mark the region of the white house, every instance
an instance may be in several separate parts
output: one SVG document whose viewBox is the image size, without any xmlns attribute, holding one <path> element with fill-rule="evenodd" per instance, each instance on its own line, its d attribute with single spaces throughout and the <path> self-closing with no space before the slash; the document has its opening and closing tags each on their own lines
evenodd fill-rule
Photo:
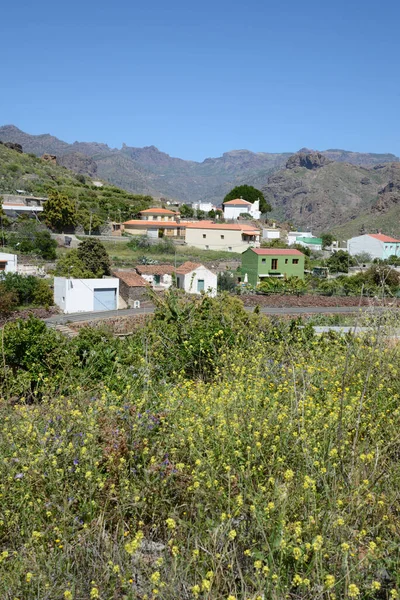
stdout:
<svg viewBox="0 0 400 600">
<path fill-rule="evenodd" d="M 199 201 L 201 202 L 196 202 L 192 203 L 192 209 L 196 211 L 198 210 L 203 211 L 207 213 L 216 208 L 215 207 L 211 202 L 204 202 Z"/>
<path fill-rule="evenodd" d="M 246 214 L 250 215 L 254 219 L 259 219 L 261 215 L 261 211 L 259 209 L 259 199 L 253 203 L 251 203 L 241 198 L 228 201 L 223 203 L 224 218 L 228 220 L 233 219 L 238 219 L 241 214 Z"/>
<path fill-rule="evenodd" d="M 0 273 L 4 272 L 5 273 L 13 273 L 17 272 L 17 255 L 13 254 L 6 253 L 0 252 Z"/>
<path fill-rule="evenodd" d="M 183 289 L 188 293 L 197 294 L 201 293 L 203 291 L 211 296 L 217 296 L 217 275 L 202 265 L 190 262 L 186 262 L 176 269 L 176 284 L 178 288 Z"/>
<path fill-rule="evenodd" d="M 73 279 L 62 277 L 54 277 L 54 302 L 65 313 L 89 312 L 114 310 L 118 308 L 119 290 L 119 278 L 91 279 Z"/>
<path fill-rule="evenodd" d="M 170 288 L 173 282 L 173 274 L 175 270 L 174 266 L 170 265 L 139 265 L 134 268 L 138 274 L 155 289 L 161 290 Z"/>
<path fill-rule="evenodd" d="M 389 258 L 391 255 L 400 256 L 400 240 L 391 237 L 380 233 L 376 234 L 366 234 L 354 237 L 347 241 L 347 251 L 353 256 L 362 253 L 366 253 L 370 254 L 372 258 L 385 259 Z"/>
<path fill-rule="evenodd" d="M 292 245 L 296 243 L 298 237 L 307 237 L 305 238 L 313 237 L 312 232 L 308 231 L 302 231 L 304 232 L 298 231 L 289 231 L 287 237 L 287 241 L 288 245 Z"/>
<path fill-rule="evenodd" d="M 266 240 L 280 239 L 280 230 L 276 228 L 274 223 L 273 228 L 263 228 L 262 231 L 262 238 Z"/>
</svg>

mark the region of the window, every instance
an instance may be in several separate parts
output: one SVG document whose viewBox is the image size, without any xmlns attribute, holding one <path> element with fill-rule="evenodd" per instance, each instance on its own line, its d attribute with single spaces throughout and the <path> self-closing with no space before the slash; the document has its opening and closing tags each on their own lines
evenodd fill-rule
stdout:
<svg viewBox="0 0 400 600">
<path fill-rule="evenodd" d="M 197 282 L 197 291 L 199 292 L 204 290 L 204 280 L 200 279 Z"/>
<path fill-rule="evenodd" d="M 6 262 L 0 262 L 0 271 L 5 271 L 5 268 L 7 264 Z"/>
<path fill-rule="evenodd" d="M 206 245 L 205 248 L 206 249 L 208 250 L 209 249 L 209 245 Z"/>
<path fill-rule="evenodd" d="M 266 263 L 266 259 L 264 258 L 262 258 L 261 262 L 264 263 Z"/>
<path fill-rule="evenodd" d="M 203 234 L 203 239 L 207 238 L 206 237 L 206 234 Z"/>
<path fill-rule="evenodd" d="M 272 270 L 276 270 L 278 267 L 278 259 L 271 259 L 271 268 Z"/>
<path fill-rule="evenodd" d="M 285 264 L 288 264 L 288 259 L 285 259 Z"/>
<path fill-rule="evenodd" d="M 299 263 L 299 259 L 292 259 L 292 264 L 298 264 Z"/>
<path fill-rule="evenodd" d="M 232 247 L 228 247 L 228 251 L 232 251 Z"/>
<path fill-rule="evenodd" d="M 221 239 L 224 239 L 224 235 L 221 235 Z"/>
</svg>

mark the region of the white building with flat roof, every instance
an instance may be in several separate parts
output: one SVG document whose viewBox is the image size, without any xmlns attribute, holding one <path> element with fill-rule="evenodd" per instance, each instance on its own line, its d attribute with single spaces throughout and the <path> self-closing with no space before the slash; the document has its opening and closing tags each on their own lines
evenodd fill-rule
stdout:
<svg viewBox="0 0 400 600">
<path fill-rule="evenodd" d="M 119 293 L 119 278 L 90 279 L 76 279 L 61 277 L 54 277 L 54 302 L 65 313 L 89 312 L 115 310 L 118 308 Z"/>
</svg>

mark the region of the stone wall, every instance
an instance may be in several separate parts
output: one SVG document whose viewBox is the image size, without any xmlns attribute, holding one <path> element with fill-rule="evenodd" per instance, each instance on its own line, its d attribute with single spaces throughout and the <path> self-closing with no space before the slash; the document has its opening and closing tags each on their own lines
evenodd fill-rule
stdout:
<svg viewBox="0 0 400 600">
<path fill-rule="evenodd" d="M 139 313 L 136 315 L 131 315 L 116 317 L 112 317 L 100 320 L 96 319 L 92 320 L 68 323 L 68 326 L 73 330 L 78 331 L 84 327 L 89 327 L 100 328 L 105 327 L 117 335 L 129 333 L 143 327 L 149 320 L 153 318 L 153 314 L 147 314 Z"/>
</svg>

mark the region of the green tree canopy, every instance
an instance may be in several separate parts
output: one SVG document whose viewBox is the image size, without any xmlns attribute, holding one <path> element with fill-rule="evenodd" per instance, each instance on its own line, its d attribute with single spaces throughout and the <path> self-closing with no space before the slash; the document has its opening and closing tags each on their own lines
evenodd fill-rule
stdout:
<svg viewBox="0 0 400 600">
<path fill-rule="evenodd" d="M 79 256 L 77 249 L 72 249 L 62 256 L 57 262 L 55 272 L 56 276 L 82 279 L 95 278 L 97 274 L 87 269 L 87 268 Z"/>
<path fill-rule="evenodd" d="M 254 187 L 249 185 L 240 185 L 232 189 L 225 197 L 223 201 L 224 202 L 242 197 L 246 201 L 253 203 L 259 199 L 260 201 L 260 209 L 261 213 L 266 213 L 271 211 L 271 205 L 266 201 L 264 196 L 262 192 Z"/>
<path fill-rule="evenodd" d="M 321 237 L 322 241 L 322 248 L 330 247 L 335 239 L 335 237 L 333 234 L 329 233 L 322 233 L 320 237 Z"/>
<path fill-rule="evenodd" d="M 194 211 L 192 207 L 185 204 L 182 204 L 179 209 L 179 210 L 181 217 L 186 218 L 190 218 L 194 217 Z"/>
<path fill-rule="evenodd" d="M 357 263 L 352 256 L 347 252 L 343 250 L 339 250 L 331 255 L 326 262 L 327 265 L 332 272 L 339 272 L 348 273 L 348 266 L 353 266 Z"/>
<path fill-rule="evenodd" d="M 78 246 L 78 255 L 86 269 L 94 273 L 96 277 L 101 277 L 104 275 L 110 275 L 111 271 L 111 262 L 105 247 L 98 239 L 86 239 Z"/>
<path fill-rule="evenodd" d="M 44 204 L 44 217 L 47 225 L 58 231 L 61 231 L 66 228 L 72 227 L 76 224 L 77 218 L 76 206 L 73 200 L 68 199 L 68 197 L 55 189 L 48 194 L 48 199 Z"/>
<path fill-rule="evenodd" d="M 57 244 L 55 240 L 51 238 L 50 233 L 42 226 L 36 222 L 31 220 L 27 220 L 19 224 L 17 230 L 8 235 L 8 243 L 12 248 L 17 249 L 23 253 L 34 253 L 47 260 L 52 260 L 56 258 L 56 252 Z"/>
</svg>

